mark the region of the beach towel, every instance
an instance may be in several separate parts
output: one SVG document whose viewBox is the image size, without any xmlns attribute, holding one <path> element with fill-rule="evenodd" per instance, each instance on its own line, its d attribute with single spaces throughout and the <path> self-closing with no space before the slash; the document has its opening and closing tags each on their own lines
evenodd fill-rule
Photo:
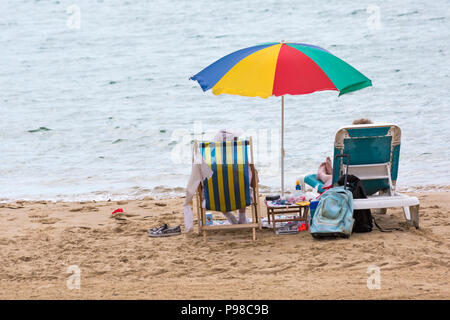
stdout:
<svg viewBox="0 0 450 320">
<path fill-rule="evenodd" d="M 195 150 L 194 153 L 194 162 L 193 162 L 191 174 L 188 181 L 186 189 L 186 196 L 184 204 L 184 211 L 185 231 L 186 233 L 190 232 L 193 227 L 193 213 L 191 205 L 191 202 L 199 185 L 203 180 L 211 178 L 213 174 L 213 172 L 201 155 L 199 150 Z"/>
</svg>

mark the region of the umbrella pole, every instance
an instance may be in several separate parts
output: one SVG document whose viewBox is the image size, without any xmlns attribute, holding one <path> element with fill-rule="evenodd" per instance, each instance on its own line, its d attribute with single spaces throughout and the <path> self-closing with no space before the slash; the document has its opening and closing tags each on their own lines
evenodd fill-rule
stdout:
<svg viewBox="0 0 450 320">
<path fill-rule="evenodd" d="M 281 194 L 283 198 L 284 196 L 284 154 L 285 156 L 284 149 L 284 96 L 282 96 L 281 99 Z"/>
</svg>

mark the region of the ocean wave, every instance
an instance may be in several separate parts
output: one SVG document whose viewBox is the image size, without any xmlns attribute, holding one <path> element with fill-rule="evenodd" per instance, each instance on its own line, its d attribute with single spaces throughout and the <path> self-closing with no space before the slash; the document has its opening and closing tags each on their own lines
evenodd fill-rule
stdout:
<svg viewBox="0 0 450 320">
<path fill-rule="evenodd" d="M 0 203 L 9 203 L 17 201 L 30 201 L 71 202 L 94 201 L 109 201 L 132 200 L 161 199 L 185 197 L 186 188 L 180 187 L 157 186 L 152 189 L 134 186 L 126 190 L 112 192 L 110 191 L 99 191 L 69 195 L 59 194 L 61 195 L 45 196 L 41 195 L 6 198 L 7 197 L 0 198 Z M 430 185 L 403 186 L 396 189 L 399 193 L 413 193 L 448 192 L 450 191 L 450 185 L 438 185 L 434 184 Z M 265 196 L 271 194 L 279 194 L 281 189 L 262 185 L 259 186 L 260 195 Z M 288 195 L 294 191 L 289 189 L 284 192 Z M 313 189 L 307 186 L 307 192 Z"/>
</svg>

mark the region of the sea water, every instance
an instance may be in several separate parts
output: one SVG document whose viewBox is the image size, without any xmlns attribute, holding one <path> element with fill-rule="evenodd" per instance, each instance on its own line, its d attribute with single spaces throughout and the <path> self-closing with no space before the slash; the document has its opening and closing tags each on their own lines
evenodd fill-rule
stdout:
<svg viewBox="0 0 450 320">
<path fill-rule="evenodd" d="M 206 139 L 221 128 L 231 128 L 254 138 L 254 153 L 260 173 L 261 191 L 279 189 L 280 98 L 271 97 L 267 99 L 205 93 L 189 77 L 221 57 L 238 49 L 269 41 L 303 42 L 321 46 L 354 66 L 373 81 L 373 87 L 339 97 L 335 91 L 285 97 L 286 185 L 292 189 L 299 174 L 314 173 L 327 155 L 332 155 L 334 135 L 338 128 L 362 117 L 378 122 L 396 123 L 403 129 L 398 186 L 404 188 L 427 186 L 437 188 L 450 185 L 449 137 L 450 39 L 450 5 L 449 1 L 299 1 L 252 1 L 84 0 L 34 1 L 20 0 L 0 2 L 0 178 L 0 200 L 31 199 L 63 200 L 116 199 L 181 194 L 190 174 L 192 139 Z"/>
</svg>

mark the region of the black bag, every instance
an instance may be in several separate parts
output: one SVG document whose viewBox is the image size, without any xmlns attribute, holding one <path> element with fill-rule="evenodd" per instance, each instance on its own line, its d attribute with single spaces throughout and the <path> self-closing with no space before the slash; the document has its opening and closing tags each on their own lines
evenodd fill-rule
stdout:
<svg viewBox="0 0 450 320">
<path fill-rule="evenodd" d="M 354 210 L 353 217 L 355 220 L 353 227 L 353 232 L 359 233 L 370 232 L 372 231 L 373 225 L 372 221 L 373 219 L 370 209 L 362 209 L 360 210 Z M 342 186 L 346 183 L 345 187 L 349 189 L 352 193 L 354 199 L 368 198 L 361 181 L 359 178 L 353 175 L 344 175 L 339 178 L 338 184 Z"/>
</svg>

